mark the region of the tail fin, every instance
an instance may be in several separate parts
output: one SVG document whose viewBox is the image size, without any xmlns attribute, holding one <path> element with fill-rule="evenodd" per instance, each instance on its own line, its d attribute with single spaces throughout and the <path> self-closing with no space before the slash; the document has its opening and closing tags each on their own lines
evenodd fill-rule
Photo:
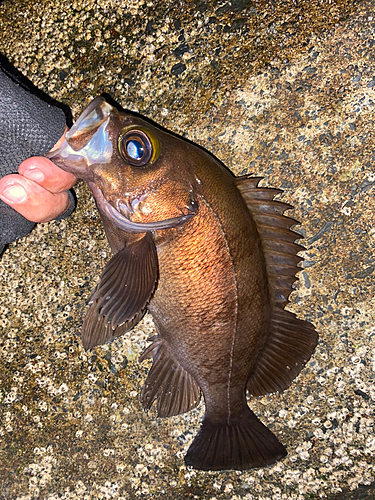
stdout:
<svg viewBox="0 0 375 500">
<path fill-rule="evenodd" d="M 199 431 L 188 451 L 185 458 L 186 465 L 202 470 L 225 470 L 229 469 L 242 470 L 270 465 L 286 456 L 287 452 L 285 448 L 268 428 L 264 426 L 251 410 L 247 408 L 239 419 L 230 424 L 225 423 L 215 425 L 205 418 Z"/>
</svg>

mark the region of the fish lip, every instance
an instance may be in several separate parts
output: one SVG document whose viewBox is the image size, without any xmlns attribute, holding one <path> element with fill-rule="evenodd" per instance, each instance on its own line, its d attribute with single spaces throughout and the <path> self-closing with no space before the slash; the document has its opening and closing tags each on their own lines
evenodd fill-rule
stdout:
<svg viewBox="0 0 375 500">
<path fill-rule="evenodd" d="M 130 220 L 107 201 L 102 192 L 93 182 L 87 182 L 94 196 L 99 209 L 103 212 L 114 225 L 121 230 L 133 233 L 142 232 L 151 232 L 163 229 L 167 229 L 182 225 L 183 224 L 196 215 L 198 208 L 197 202 L 191 203 L 187 208 L 187 213 L 180 216 L 160 221 L 144 223 L 138 223 Z M 125 209 L 126 214 L 130 212 L 127 206 L 121 203 L 121 209 Z"/>
<path fill-rule="evenodd" d="M 65 139 L 63 143 L 59 148 L 55 149 L 57 150 L 50 151 L 45 154 L 45 157 L 52 161 L 56 165 L 61 169 L 66 172 L 72 173 L 74 175 L 78 178 L 86 180 L 85 176 L 87 169 L 87 164 L 83 157 L 80 160 L 80 162 L 75 162 L 74 167 L 70 163 L 66 164 L 64 157 L 60 153 L 69 146 L 69 145 Z"/>
</svg>

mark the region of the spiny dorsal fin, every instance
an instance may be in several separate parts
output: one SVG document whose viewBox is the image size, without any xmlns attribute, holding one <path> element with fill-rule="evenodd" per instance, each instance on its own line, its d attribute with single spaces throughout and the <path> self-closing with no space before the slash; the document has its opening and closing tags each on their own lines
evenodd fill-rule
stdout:
<svg viewBox="0 0 375 500">
<path fill-rule="evenodd" d="M 292 206 L 273 200 L 274 196 L 282 191 L 275 189 L 257 187 L 261 177 L 253 177 L 243 176 L 236 179 L 237 186 L 257 226 L 265 257 L 272 308 L 270 329 L 262 354 L 259 358 L 255 369 L 248 379 L 247 388 L 251 394 L 256 396 L 286 389 L 300 371 L 310 357 L 317 343 L 317 333 L 311 324 L 296 318 L 294 314 L 284 310 L 296 279 L 295 274 L 301 269 L 296 265 L 304 259 L 296 254 L 304 248 L 294 242 L 299 238 L 298 234 L 289 229 L 298 222 L 283 215 Z"/>
</svg>

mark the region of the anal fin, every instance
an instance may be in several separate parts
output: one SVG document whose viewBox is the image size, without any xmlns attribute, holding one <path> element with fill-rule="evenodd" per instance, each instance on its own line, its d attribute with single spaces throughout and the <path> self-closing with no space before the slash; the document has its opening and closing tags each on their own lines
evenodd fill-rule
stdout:
<svg viewBox="0 0 375 500">
<path fill-rule="evenodd" d="M 157 401 L 157 413 L 159 417 L 164 417 L 176 415 L 187 412 L 198 405 L 200 400 L 201 394 L 200 388 L 192 376 L 182 367 L 178 361 L 174 360 L 163 340 L 157 336 L 150 339 L 154 342 L 144 351 L 139 360 L 141 362 L 148 358 L 153 358 L 153 363 L 141 392 L 141 402 L 145 410 L 149 409 L 155 400 Z"/>
<path fill-rule="evenodd" d="M 147 233 L 142 238 L 126 246 L 112 257 L 105 267 L 99 282 L 90 299 L 90 308 L 83 322 L 82 335 L 82 342 L 85 349 L 89 349 L 97 345 L 103 344 L 113 337 L 118 337 L 134 326 L 143 316 L 145 308 L 151 297 L 156 285 L 158 272 L 157 254 L 151 233 Z"/>
</svg>

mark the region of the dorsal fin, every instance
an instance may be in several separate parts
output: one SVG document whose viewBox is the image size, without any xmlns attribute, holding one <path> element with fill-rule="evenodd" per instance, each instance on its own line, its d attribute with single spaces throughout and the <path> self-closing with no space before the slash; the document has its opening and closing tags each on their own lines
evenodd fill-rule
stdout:
<svg viewBox="0 0 375 500">
<path fill-rule="evenodd" d="M 274 196 L 282 192 L 277 189 L 258 187 L 260 177 L 242 176 L 236 179 L 237 186 L 257 226 L 265 257 L 272 308 L 270 328 L 265 346 L 254 371 L 250 376 L 247 383 L 247 388 L 251 394 L 256 396 L 284 390 L 298 374 L 311 355 L 317 343 L 317 333 L 311 324 L 296 318 L 294 314 L 284 310 L 296 279 L 295 274 L 301 269 L 296 265 L 304 259 L 296 254 L 304 248 L 294 242 L 299 238 L 298 234 L 289 229 L 298 222 L 283 215 L 292 206 L 273 200 Z"/>
</svg>

